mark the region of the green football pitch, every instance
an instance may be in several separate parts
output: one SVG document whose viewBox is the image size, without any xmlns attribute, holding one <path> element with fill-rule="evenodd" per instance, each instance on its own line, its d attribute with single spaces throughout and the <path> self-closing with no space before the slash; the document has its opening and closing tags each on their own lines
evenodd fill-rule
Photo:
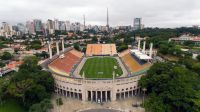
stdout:
<svg viewBox="0 0 200 112">
<path fill-rule="evenodd" d="M 115 73 L 115 77 L 118 77 L 122 75 L 123 73 L 121 68 L 118 64 L 117 60 L 115 58 L 111 57 L 94 57 L 92 58 L 88 58 L 85 63 L 82 69 L 81 70 L 80 74 L 83 75 L 83 71 L 85 73 L 85 77 L 88 78 L 112 78 L 113 70 Z"/>
</svg>

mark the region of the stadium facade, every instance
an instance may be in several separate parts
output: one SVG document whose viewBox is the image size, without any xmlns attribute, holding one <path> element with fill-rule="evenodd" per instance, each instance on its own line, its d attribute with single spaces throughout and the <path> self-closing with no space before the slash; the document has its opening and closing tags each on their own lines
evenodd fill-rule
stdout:
<svg viewBox="0 0 200 112">
<path fill-rule="evenodd" d="M 124 99 L 127 97 L 131 97 L 140 93 L 141 91 L 140 86 L 139 88 L 138 82 L 142 76 L 146 74 L 146 70 L 147 71 L 151 65 L 151 57 L 156 54 L 152 54 L 152 44 L 150 50 L 151 52 L 146 56 L 144 47 L 144 51 L 140 51 L 140 48 L 136 51 L 127 50 L 117 54 L 115 44 L 91 44 L 87 45 L 86 55 L 72 48 L 64 48 L 64 39 L 62 39 L 62 50 L 60 53 L 58 44 L 56 44 L 57 50 L 57 54 L 52 56 L 51 46 L 51 42 L 48 42 L 49 48 L 50 58 L 41 65 L 45 68 L 43 69 L 49 70 L 52 74 L 55 80 L 55 91 L 56 93 L 64 96 L 78 99 L 84 101 L 102 102 L 113 101 L 120 99 Z M 124 75 L 117 77 L 115 73 L 112 74 L 112 78 L 89 78 L 85 77 L 85 73 L 81 74 L 80 75 L 80 71 L 83 65 L 87 58 L 96 57 L 96 56 L 100 57 L 107 56 L 113 57 L 118 59 L 118 63 L 123 70 Z"/>
</svg>

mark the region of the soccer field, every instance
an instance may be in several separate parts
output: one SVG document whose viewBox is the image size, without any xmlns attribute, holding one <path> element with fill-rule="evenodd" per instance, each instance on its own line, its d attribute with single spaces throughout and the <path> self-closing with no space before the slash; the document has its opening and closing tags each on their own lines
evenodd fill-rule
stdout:
<svg viewBox="0 0 200 112">
<path fill-rule="evenodd" d="M 84 70 L 85 76 L 87 78 L 112 78 L 113 71 L 115 71 L 115 77 L 118 77 L 122 75 L 123 73 L 121 68 L 118 64 L 117 60 L 115 58 L 109 57 L 93 57 L 95 58 L 91 58 L 87 59 L 82 69 L 81 70 L 80 74 L 82 75 Z M 113 67 L 116 66 L 116 69 Z"/>
</svg>

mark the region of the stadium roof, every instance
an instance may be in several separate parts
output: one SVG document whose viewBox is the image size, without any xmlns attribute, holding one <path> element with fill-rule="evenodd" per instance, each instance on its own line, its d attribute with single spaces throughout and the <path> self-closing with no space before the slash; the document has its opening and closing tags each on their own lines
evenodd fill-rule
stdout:
<svg viewBox="0 0 200 112">
<path fill-rule="evenodd" d="M 136 49 L 132 49 L 131 52 L 132 53 L 138 58 L 142 60 L 147 60 L 152 59 L 152 58 L 144 53 L 143 53 L 140 51 Z"/>
</svg>

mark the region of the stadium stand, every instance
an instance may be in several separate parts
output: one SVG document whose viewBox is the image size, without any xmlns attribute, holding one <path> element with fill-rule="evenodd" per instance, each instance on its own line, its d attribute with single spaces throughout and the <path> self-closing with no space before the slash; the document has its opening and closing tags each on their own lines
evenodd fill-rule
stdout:
<svg viewBox="0 0 200 112">
<path fill-rule="evenodd" d="M 75 64 L 79 62 L 83 55 L 83 54 L 75 50 L 71 50 L 71 51 L 65 53 L 63 57 L 59 57 L 53 61 L 53 62 L 49 64 L 49 68 L 50 68 L 54 71 L 58 72 L 64 75 L 69 75 L 69 73 L 74 69 L 72 68 L 76 65 Z"/>
<path fill-rule="evenodd" d="M 115 44 L 89 44 L 87 45 L 86 56 L 101 55 L 116 55 L 117 53 Z"/>
<path fill-rule="evenodd" d="M 118 54 L 120 58 L 121 57 L 122 57 L 130 52 L 130 50 L 128 49 L 126 50 L 125 50 L 121 52 Z"/>
<path fill-rule="evenodd" d="M 82 58 L 83 55 L 84 54 L 76 50 L 71 50 L 70 52 L 74 55 L 80 58 Z"/>
<path fill-rule="evenodd" d="M 129 50 L 127 50 L 123 52 L 119 54 L 119 55 L 124 62 L 132 72 L 137 72 L 141 70 L 145 69 L 151 66 L 151 64 L 142 60 L 140 60 L 129 52 Z"/>
<path fill-rule="evenodd" d="M 137 57 L 135 55 L 131 54 L 132 57 L 141 65 L 143 65 L 147 63 L 147 61 L 143 60 L 141 60 Z"/>
</svg>

